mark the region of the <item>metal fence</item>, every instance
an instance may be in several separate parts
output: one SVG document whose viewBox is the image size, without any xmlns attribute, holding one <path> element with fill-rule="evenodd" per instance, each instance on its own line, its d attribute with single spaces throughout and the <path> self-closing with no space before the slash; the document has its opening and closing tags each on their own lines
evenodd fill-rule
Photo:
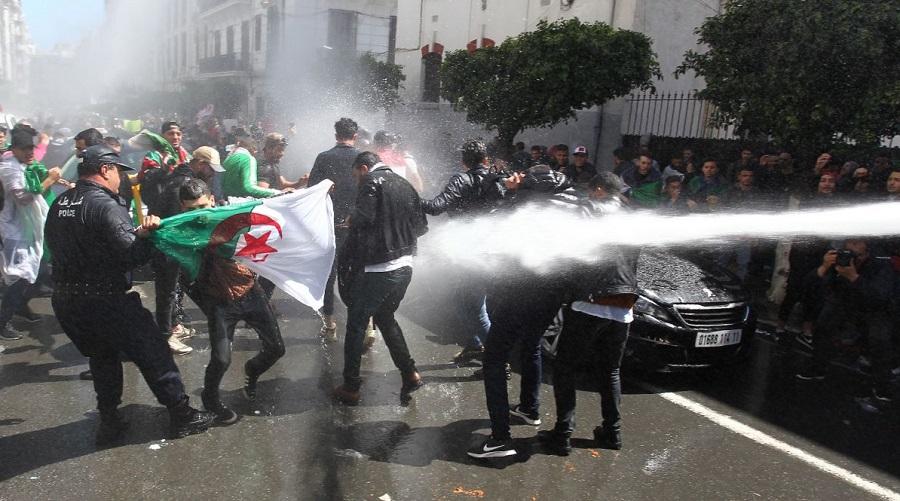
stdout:
<svg viewBox="0 0 900 501">
<path fill-rule="evenodd" d="M 710 119 L 714 106 L 696 96 L 696 91 L 655 94 L 648 92 L 628 95 L 626 110 L 622 125 L 622 134 L 639 136 L 646 135 L 669 137 L 714 139 L 738 139 L 732 126 L 724 128 L 710 126 Z"/>
</svg>

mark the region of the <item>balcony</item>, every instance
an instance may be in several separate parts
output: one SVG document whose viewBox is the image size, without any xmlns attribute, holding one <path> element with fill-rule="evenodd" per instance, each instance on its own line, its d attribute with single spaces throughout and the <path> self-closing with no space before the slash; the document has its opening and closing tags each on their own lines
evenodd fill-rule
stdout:
<svg viewBox="0 0 900 501">
<path fill-rule="evenodd" d="M 198 70 L 200 74 L 207 74 L 233 72 L 242 72 L 250 69 L 249 60 L 240 58 L 237 54 L 233 53 L 210 57 L 198 60 Z"/>
</svg>

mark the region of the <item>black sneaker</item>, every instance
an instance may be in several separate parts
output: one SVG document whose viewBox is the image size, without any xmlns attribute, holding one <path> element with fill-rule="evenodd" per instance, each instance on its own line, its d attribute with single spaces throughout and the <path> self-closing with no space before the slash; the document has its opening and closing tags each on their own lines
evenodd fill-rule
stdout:
<svg viewBox="0 0 900 501">
<path fill-rule="evenodd" d="M 236 423 L 240 417 L 235 412 L 223 404 L 219 398 L 207 396 L 206 394 L 202 394 L 201 396 L 205 410 L 214 414 L 215 416 L 214 425 L 221 426 L 227 426 Z"/>
<path fill-rule="evenodd" d="M 191 407 L 185 402 L 176 409 L 170 412 L 170 438 L 175 439 L 183 438 L 195 434 L 204 433 L 213 423 L 216 417 L 214 413 L 200 411 Z"/>
<path fill-rule="evenodd" d="M 122 417 L 118 410 L 101 413 L 100 418 L 100 423 L 96 432 L 95 443 L 98 446 L 106 446 L 120 441 L 129 425 L 128 421 Z"/>
<path fill-rule="evenodd" d="M 825 379 L 825 374 L 822 370 L 814 368 L 810 368 L 802 371 L 794 375 L 796 378 L 801 380 L 808 381 L 820 381 Z"/>
<path fill-rule="evenodd" d="M 569 435 L 568 436 L 555 430 L 542 430 L 537 433 L 537 439 L 548 451 L 561 456 L 568 456 L 571 452 L 572 448 Z"/>
<path fill-rule="evenodd" d="M 796 337 L 797 342 L 811 351 L 813 348 L 813 336 L 803 333 L 799 333 Z"/>
<path fill-rule="evenodd" d="M 471 457 L 480 459 L 506 457 L 513 456 L 517 454 L 511 439 L 501 440 L 496 440 L 492 437 L 490 437 L 478 446 L 471 449 L 466 453 Z"/>
<path fill-rule="evenodd" d="M 92 380 L 94 379 L 91 370 L 86 370 L 79 373 L 79 378 L 82 380 Z"/>
<path fill-rule="evenodd" d="M 257 394 L 257 386 L 259 375 L 251 375 L 249 368 L 249 361 L 244 365 L 245 379 L 245 385 L 243 389 L 243 393 L 246 398 L 251 402 L 256 400 Z"/>
<path fill-rule="evenodd" d="M 622 442 L 621 431 L 600 427 L 596 427 L 593 432 L 596 446 L 599 448 L 615 450 L 620 450 L 623 446 Z"/>
<path fill-rule="evenodd" d="M 876 387 L 872 389 L 872 397 L 876 400 L 882 403 L 889 403 L 893 402 L 893 398 L 890 393 L 881 388 Z"/>
<path fill-rule="evenodd" d="M 23 339 L 23 335 L 7 327 L 3 327 L 5 328 L 0 328 L 0 340 L 11 341 Z"/>
<path fill-rule="evenodd" d="M 465 364 L 474 360 L 483 358 L 484 349 L 482 346 L 474 347 L 467 346 L 453 357 L 453 363 L 460 365 Z"/>
<path fill-rule="evenodd" d="M 509 409 L 510 415 L 515 417 L 523 421 L 528 425 L 537 426 L 541 425 L 542 423 L 540 416 L 537 412 L 531 413 L 526 412 L 521 409 L 521 405 L 517 405 Z"/>
</svg>

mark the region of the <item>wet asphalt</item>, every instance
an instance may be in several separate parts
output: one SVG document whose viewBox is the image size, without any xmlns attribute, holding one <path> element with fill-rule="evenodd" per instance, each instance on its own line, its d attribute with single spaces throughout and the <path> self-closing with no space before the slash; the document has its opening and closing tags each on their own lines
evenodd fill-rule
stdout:
<svg viewBox="0 0 900 501">
<path fill-rule="evenodd" d="M 45 317 L 39 324 L 15 326 L 30 333 L 24 340 L 0 343 L 0 499 L 272 499 L 351 500 L 508 499 L 513 500 L 604 499 L 878 499 L 872 494 L 794 457 L 741 436 L 662 397 L 659 392 L 673 392 L 892 491 L 900 493 L 900 422 L 897 415 L 865 413 L 852 398 L 865 390 L 858 376 L 839 370 L 824 384 L 799 383 L 792 377 L 804 357 L 759 337 L 749 360 L 739 366 L 682 374 L 648 374 L 636 367 L 625 368 L 623 450 L 596 449 L 588 438 L 599 423 L 599 399 L 595 393 L 580 390 L 574 452 L 566 458 L 546 454 L 533 438 L 537 429 L 553 425 L 552 372 L 548 367 L 542 389 L 542 427 L 518 425 L 512 429 L 520 454 L 512 460 L 479 461 L 468 458 L 464 452 L 489 434 L 482 382 L 471 376 L 478 363 L 460 368 L 448 362 L 457 350 L 457 335 L 436 275 L 418 268 L 398 318 L 427 385 L 405 406 L 399 402 L 400 377 L 381 341 L 364 358 L 363 400 L 358 407 L 333 404 L 328 391 L 341 382 L 342 343 L 323 344 L 318 337 L 319 321 L 312 311 L 279 293 L 276 297 L 288 354 L 261 379 L 258 401 L 252 405 L 242 398 L 240 366 L 259 348 L 253 332 L 242 328 L 236 334 L 232 367 L 223 383 L 224 400 L 243 417 L 237 424 L 177 441 L 166 440 L 167 417 L 132 364 L 126 364 L 123 412 L 132 423 L 124 443 L 100 451 L 92 444 L 97 418 L 92 384 L 77 377 L 88 366 L 53 319 L 48 298 L 31 303 Z M 194 307 L 189 312 L 200 334 L 189 341 L 195 352 L 177 358 L 189 393 L 198 405 L 203 371 L 209 356 L 204 317 Z M 139 285 L 148 307 L 152 305 L 152 283 Z M 511 399 L 518 394 L 518 374 L 512 375 Z"/>
</svg>

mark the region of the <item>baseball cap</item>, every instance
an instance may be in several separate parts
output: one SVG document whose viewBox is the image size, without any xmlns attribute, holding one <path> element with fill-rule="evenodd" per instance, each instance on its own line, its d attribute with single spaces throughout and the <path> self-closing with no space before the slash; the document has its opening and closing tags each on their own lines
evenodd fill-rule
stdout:
<svg viewBox="0 0 900 501">
<path fill-rule="evenodd" d="M 135 169 L 122 161 L 116 151 L 104 144 L 100 144 L 89 147 L 83 151 L 82 161 L 83 167 L 93 170 L 98 170 L 101 165 L 106 164 L 114 164 L 126 171 L 134 171 Z"/>
<path fill-rule="evenodd" d="M 213 148 L 208 146 L 203 146 L 196 149 L 193 153 L 193 158 L 199 161 L 207 162 L 214 171 L 219 172 L 225 172 L 225 169 L 221 166 L 221 162 L 219 152 Z"/>
<path fill-rule="evenodd" d="M 11 134 L 11 148 L 32 148 L 36 146 L 37 135 L 35 131 L 29 127 L 15 127 Z"/>
<path fill-rule="evenodd" d="M 589 153 L 588 152 L 585 146 L 578 146 L 573 150 L 573 155 L 586 155 Z"/>
</svg>

